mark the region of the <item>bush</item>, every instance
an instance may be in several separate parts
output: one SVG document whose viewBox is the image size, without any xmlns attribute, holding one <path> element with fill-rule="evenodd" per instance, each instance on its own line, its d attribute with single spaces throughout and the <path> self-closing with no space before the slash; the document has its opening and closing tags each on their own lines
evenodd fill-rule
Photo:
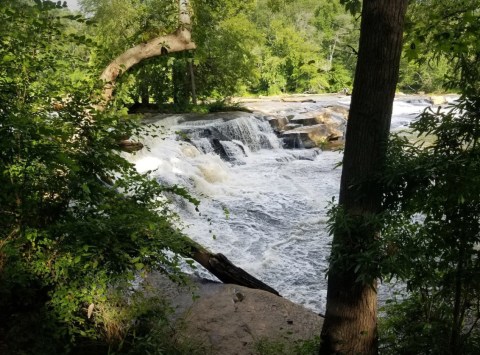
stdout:
<svg viewBox="0 0 480 355">
<path fill-rule="evenodd" d="M 171 210 L 167 194 L 174 193 L 190 199 L 182 188 L 161 186 L 136 172 L 133 166 L 120 155 L 118 141 L 141 130 L 139 123 L 124 117 L 124 113 L 112 106 L 102 110 L 96 110 L 95 102 L 100 96 L 101 84 L 97 82 L 98 72 L 89 63 L 93 43 L 74 30 L 86 22 L 49 1 L 27 1 L 5 0 L 0 8 L 0 181 L 2 187 L 0 194 L 0 335 L 11 353 L 65 353 L 71 349 L 76 340 L 88 338 L 95 342 L 105 336 L 88 317 L 89 306 L 109 305 L 113 285 L 125 289 L 135 278 L 153 268 L 176 272 L 178 256 L 183 247 L 175 213 Z"/>
</svg>

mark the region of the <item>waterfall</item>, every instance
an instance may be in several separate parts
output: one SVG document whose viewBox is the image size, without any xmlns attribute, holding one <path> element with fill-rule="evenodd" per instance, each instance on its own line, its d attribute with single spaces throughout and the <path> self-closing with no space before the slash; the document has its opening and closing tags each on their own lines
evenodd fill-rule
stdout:
<svg viewBox="0 0 480 355">
<path fill-rule="evenodd" d="M 282 143 L 272 130 L 264 114 L 235 112 L 200 115 L 183 115 L 154 117 L 149 120 L 165 127 L 169 133 L 159 138 L 145 138 L 144 142 L 149 148 L 128 157 L 142 173 L 149 171 L 152 177 L 164 183 L 183 185 L 202 202 L 199 207 L 200 214 L 187 204 L 178 204 L 177 211 L 187 227 L 185 231 L 192 238 L 213 251 L 223 253 L 237 265 L 278 290 L 283 296 L 319 312 L 324 312 L 326 293 L 325 270 L 328 266 L 331 238 L 327 232 L 327 212 L 332 198 L 338 194 L 341 168 L 336 167 L 342 158 L 341 152 L 330 152 L 317 149 L 282 149 Z M 425 106 L 403 102 L 394 106 L 394 116 L 392 120 L 396 129 L 400 129 L 413 119 Z M 208 278 L 213 276 L 198 268 L 195 273 Z M 316 111 L 321 104 L 310 104 Z M 305 106 L 298 106 L 300 110 L 305 110 Z"/>
<path fill-rule="evenodd" d="M 209 153 L 214 152 L 226 160 L 235 163 L 243 163 L 243 157 L 247 156 L 252 152 L 256 152 L 262 149 L 280 149 L 280 142 L 266 119 L 261 116 L 239 112 L 237 113 L 223 114 L 223 118 L 216 113 L 210 120 L 193 120 L 180 123 L 176 128 L 185 135 L 189 137 L 189 141 L 201 151 L 205 153 Z"/>
</svg>

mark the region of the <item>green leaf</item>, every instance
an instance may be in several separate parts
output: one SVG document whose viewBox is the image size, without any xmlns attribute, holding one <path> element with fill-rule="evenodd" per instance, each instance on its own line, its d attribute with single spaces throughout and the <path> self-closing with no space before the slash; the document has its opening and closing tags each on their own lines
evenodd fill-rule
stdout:
<svg viewBox="0 0 480 355">
<path fill-rule="evenodd" d="M 135 267 L 137 270 L 141 270 L 143 269 L 145 265 L 142 263 L 135 263 Z"/>
</svg>

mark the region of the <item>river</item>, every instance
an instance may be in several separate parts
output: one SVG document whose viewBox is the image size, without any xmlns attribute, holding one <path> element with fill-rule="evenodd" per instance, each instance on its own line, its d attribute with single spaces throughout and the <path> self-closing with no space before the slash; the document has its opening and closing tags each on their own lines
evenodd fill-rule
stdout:
<svg viewBox="0 0 480 355">
<path fill-rule="evenodd" d="M 190 115 L 154 116 L 149 120 L 165 127 L 166 132 L 157 138 L 147 138 L 143 141 L 150 149 L 141 151 L 129 158 L 141 172 L 150 171 L 152 177 L 164 183 L 182 185 L 202 201 L 198 213 L 193 206 L 186 203 L 178 203 L 177 209 L 186 226 L 186 233 L 194 239 L 214 252 L 221 252 L 234 263 L 273 287 L 283 296 L 318 312 L 325 312 L 327 281 L 325 275 L 331 239 L 327 232 L 327 212 L 331 202 L 338 194 L 341 171 L 338 165 L 342 158 L 342 153 L 315 149 L 283 149 L 281 140 L 276 136 L 267 121 L 269 115 L 295 115 L 303 112 L 317 110 L 332 104 L 348 107 L 349 97 L 318 97 L 310 102 L 257 101 L 243 104 L 261 112 L 247 113 L 229 112 L 200 116 Z M 392 119 L 392 130 L 404 129 L 429 103 L 422 98 L 404 98 L 395 101 Z M 199 268 L 193 272 L 203 277 L 214 278 Z M 388 293 L 388 287 L 383 286 L 381 293 Z M 217 135 L 215 144 L 208 138 Z M 189 137 L 187 142 L 182 140 L 185 136 Z M 220 143 L 221 155 L 217 148 Z"/>
</svg>

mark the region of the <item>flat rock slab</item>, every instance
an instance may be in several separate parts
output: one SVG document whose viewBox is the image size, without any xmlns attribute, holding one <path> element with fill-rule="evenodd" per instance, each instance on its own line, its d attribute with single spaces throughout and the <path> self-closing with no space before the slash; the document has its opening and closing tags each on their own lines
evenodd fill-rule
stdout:
<svg viewBox="0 0 480 355">
<path fill-rule="evenodd" d="M 194 303 L 187 313 L 185 319 L 185 335 L 196 341 L 200 341 L 212 349 L 212 354 L 255 354 L 255 344 L 263 340 L 285 342 L 291 343 L 295 341 L 312 339 L 316 335 L 320 334 L 323 318 L 299 305 L 285 299 L 263 291 L 250 289 L 234 285 L 220 285 L 216 293 L 201 297 Z"/>
<path fill-rule="evenodd" d="M 323 318 L 316 313 L 286 299 L 267 292 L 234 285 L 198 280 L 194 283 L 196 298 L 192 300 L 191 293 L 187 290 L 178 292 L 163 288 L 170 295 L 173 306 L 177 308 L 176 317 L 180 337 L 201 344 L 207 354 L 222 355 L 239 355 L 256 354 L 255 347 L 260 341 L 279 342 L 290 344 L 296 341 L 309 340 L 319 335 L 323 324 Z M 159 283 L 157 278 L 153 283 Z"/>
</svg>

